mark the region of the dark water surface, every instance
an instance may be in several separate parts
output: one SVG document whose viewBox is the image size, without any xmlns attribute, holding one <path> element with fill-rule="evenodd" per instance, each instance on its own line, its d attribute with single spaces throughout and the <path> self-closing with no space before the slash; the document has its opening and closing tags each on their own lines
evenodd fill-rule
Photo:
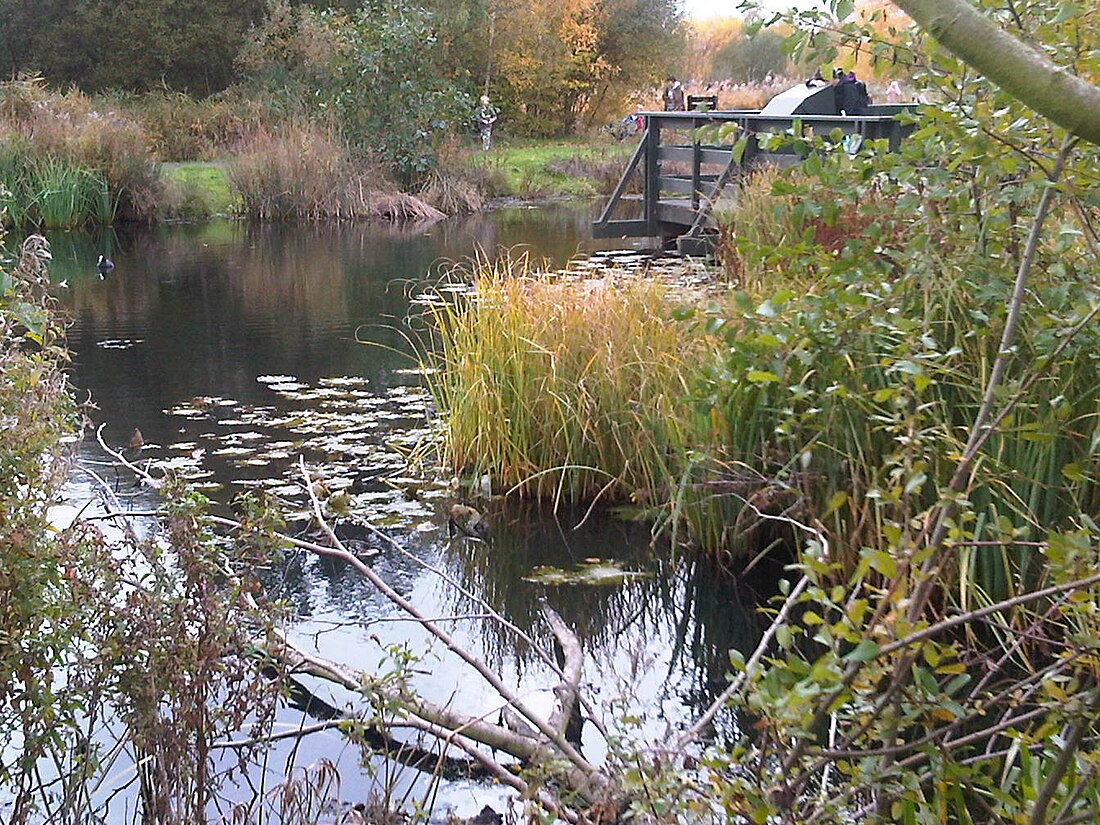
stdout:
<svg viewBox="0 0 1100 825">
<path fill-rule="evenodd" d="M 636 734 L 648 743 L 668 742 L 668 730 L 706 705 L 724 683 L 730 647 L 748 649 L 757 633 L 748 596 L 707 569 L 653 548 L 647 526 L 581 513 L 536 513 L 507 507 L 494 514 L 492 538 L 487 544 L 448 539 L 444 512 L 453 494 L 443 486 L 416 487 L 405 457 L 425 432 L 426 398 L 399 331 L 409 310 L 410 285 L 438 273 L 441 261 L 521 245 L 560 266 L 580 250 L 589 250 L 591 210 L 572 206 L 504 210 L 412 231 L 379 227 L 255 227 L 234 223 L 156 228 L 122 236 L 53 235 L 53 278 L 63 307 L 72 315 L 73 382 L 91 395 L 108 444 L 125 445 L 136 427 L 145 439 L 140 458 L 170 463 L 224 501 L 243 489 L 263 487 L 281 498 L 290 514 L 304 506 L 297 464 L 300 456 L 329 491 L 347 491 L 354 510 L 382 526 L 411 554 L 461 583 L 549 648 L 548 635 L 537 614 L 543 598 L 576 629 L 586 652 L 585 680 L 594 703 L 621 702 L 604 720 L 614 727 L 616 714 L 637 716 Z M 500 701 L 475 677 L 352 573 L 303 554 L 269 576 L 297 609 L 288 635 L 322 655 L 371 671 L 386 660 L 385 648 L 402 644 L 421 657 L 419 689 L 430 699 L 494 717 Z M 367 540 L 372 567 L 429 616 L 456 617 L 445 625 L 537 706 L 550 707 L 553 677 L 523 644 L 483 617 L 437 576 L 382 542 Z M 281 778 L 289 761 L 300 767 L 325 757 L 338 765 L 344 801 L 355 802 L 386 787 L 423 794 L 424 777 L 370 761 L 373 777 L 359 765 L 360 755 L 332 732 L 279 748 L 266 788 Z M 450 783 L 437 801 L 466 817 L 502 794 L 475 784 Z M 563 583 L 592 562 L 629 574 L 599 585 Z M 606 747 L 590 724 L 583 737 L 589 756 L 600 759 Z M 115 271 L 102 280 L 93 265 L 102 251 L 114 258 Z M 311 684 L 337 708 L 354 698 Z M 94 484 L 74 478 L 74 498 L 95 495 Z M 122 491 L 136 507 L 147 503 L 148 493 Z M 288 708 L 280 722 L 291 728 L 304 720 Z M 82 448 L 90 462 L 99 458 L 93 442 Z M 546 568 L 566 574 L 566 580 L 545 577 Z M 123 821 L 116 802 L 110 820 Z"/>
</svg>

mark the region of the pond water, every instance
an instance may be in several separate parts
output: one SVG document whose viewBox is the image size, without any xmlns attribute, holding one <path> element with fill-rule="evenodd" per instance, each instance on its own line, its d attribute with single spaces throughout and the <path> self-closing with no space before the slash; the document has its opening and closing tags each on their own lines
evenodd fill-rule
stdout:
<svg viewBox="0 0 1100 825">
<path fill-rule="evenodd" d="M 637 733 L 652 742 L 668 741 L 668 730 L 704 708 L 725 683 L 729 648 L 749 649 L 759 633 L 750 594 L 689 559 L 674 559 L 652 540 L 647 526 L 582 511 L 551 513 L 504 506 L 495 512 L 488 542 L 449 538 L 445 513 L 454 493 L 444 484 L 427 483 L 406 460 L 425 439 L 427 400 L 402 332 L 416 284 L 437 276 L 443 263 L 520 246 L 560 267 L 579 252 L 591 252 L 590 208 L 556 204 L 536 209 L 512 208 L 419 228 L 250 226 L 236 223 L 165 227 L 97 237 L 54 233 L 52 275 L 62 307 L 72 315 L 73 382 L 93 399 L 92 422 L 103 425 L 104 440 L 138 458 L 170 464 L 223 503 L 242 490 L 262 488 L 277 496 L 291 516 L 305 505 L 298 460 L 332 492 L 345 491 L 353 509 L 385 529 L 410 555 L 367 537 L 361 545 L 375 571 L 429 616 L 447 617 L 446 628 L 534 703 L 549 707 L 554 677 L 528 647 L 485 618 L 419 560 L 455 579 L 549 649 L 550 639 L 537 611 L 543 598 L 576 630 L 586 653 L 584 681 L 593 701 L 622 715 L 636 716 Z M 365 670 L 378 667 L 390 645 L 406 645 L 418 658 L 419 688 L 427 697 L 472 713 L 494 713 L 500 699 L 352 572 L 301 553 L 270 578 L 295 607 L 289 637 L 322 655 Z M 335 732 L 284 745 L 270 762 L 274 783 L 291 763 L 300 767 L 325 757 L 338 766 L 345 803 L 363 801 L 370 793 L 423 794 L 426 778 L 409 770 L 390 770 L 345 745 Z M 491 801 L 499 810 L 502 790 L 453 781 L 435 798 L 437 818 L 448 810 L 467 817 Z M 122 499 L 138 509 L 149 505 L 150 492 L 114 482 Z M 96 497 L 96 485 L 78 472 L 71 483 L 74 500 Z M 588 724 L 583 742 L 590 758 L 601 758 L 607 746 Z M 333 706 L 353 708 L 355 697 L 310 683 Z M 115 271 L 102 279 L 93 265 L 101 252 L 114 259 Z M 285 727 L 311 721 L 288 707 L 280 721 Z M 90 438 L 80 449 L 89 464 L 103 458 Z M 108 821 L 122 821 L 120 794 Z M 137 428 L 145 444 L 126 447 Z M 594 564 L 603 577 L 581 575 Z"/>
</svg>

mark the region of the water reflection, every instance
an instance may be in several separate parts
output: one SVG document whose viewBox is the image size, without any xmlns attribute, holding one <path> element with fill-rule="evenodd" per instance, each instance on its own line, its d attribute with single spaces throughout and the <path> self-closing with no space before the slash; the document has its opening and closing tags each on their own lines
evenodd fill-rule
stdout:
<svg viewBox="0 0 1100 825">
<path fill-rule="evenodd" d="M 94 399 L 93 421 L 104 423 L 107 443 L 125 444 L 135 426 L 146 436 L 143 457 L 161 460 L 221 485 L 220 498 L 260 486 L 280 497 L 291 514 L 305 503 L 295 465 L 300 455 L 333 491 L 346 491 L 353 510 L 382 525 L 413 557 L 365 534 L 358 537 L 375 570 L 428 615 L 442 617 L 455 636 L 491 662 L 507 680 L 536 692 L 554 679 L 526 646 L 470 605 L 415 560 L 443 571 L 548 648 L 551 642 L 538 614 L 541 599 L 552 605 L 578 633 L 588 657 L 586 680 L 598 700 L 630 693 L 655 726 L 686 719 L 712 699 L 725 682 L 730 646 L 747 650 L 759 635 L 752 594 L 725 582 L 698 562 L 671 561 L 666 548 L 652 545 L 648 528 L 605 515 L 494 507 L 492 538 L 485 544 L 447 539 L 445 514 L 451 493 L 442 484 L 408 492 L 404 456 L 423 424 L 424 401 L 398 331 L 408 311 L 407 284 L 436 272 L 441 262 L 521 244 L 561 265 L 587 243 L 592 210 L 561 206 L 536 210 L 512 209 L 424 227 L 398 229 L 372 226 L 288 227 L 219 223 L 94 236 L 59 233 L 51 237 L 59 299 L 72 318 L 73 381 Z M 479 713 L 496 701 L 419 628 L 399 619 L 379 595 L 343 567 L 296 552 L 264 572 L 265 583 L 296 606 L 293 636 L 332 658 L 373 669 L 393 644 L 408 644 L 424 656 L 424 693 Z M 573 570 L 591 558 L 643 575 L 604 585 L 554 585 L 531 575 L 539 566 Z M 94 265 L 100 253 L 114 259 L 115 270 L 102 280 Z M 356 339 L 365 335 L 383 346 L 365 346 Z M 302 754 L 316 754 L 320 745 L 302 746 Z"/>
</svg>

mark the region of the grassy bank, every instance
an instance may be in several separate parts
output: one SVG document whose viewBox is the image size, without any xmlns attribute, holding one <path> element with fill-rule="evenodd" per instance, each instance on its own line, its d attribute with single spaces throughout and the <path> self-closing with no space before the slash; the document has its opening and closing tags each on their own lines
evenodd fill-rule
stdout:
<svg viewBox="0 0 1100 825">
<path fill-rule="evenodd" d="M 634 141 L 618 142 L 601 136 L 590 140 L 498 141 L 489 152 L 472 151 L 451 165 L 458 174 L 470 177 L 487 197 L 531 199 L 554 197 L 594 197 L 608 194 L 616 183 L 636 145 Z"/>
<path fill-rule="evenodd" d="M 634 147 L 633 142 L 578 141 L 533 141 L 511 142 L 496 146 L 488 153 L 474 151 L 458 153 L 451 166 L 454 179 L 461 185 L 475 190 L 477 203 L 483 205 L 494 198 L 517 199 L 596 197 L 606 194 L 615 184 Z M 238 214 L 243 210 L 245 201 L 256 196 L 261 178 L 290 199 L 280 211 L 293 210 L 295 203 L 307 205 L 320 201 L 317 195 L 295 194 L 293 181 L 307 178 L 315 183 L 327 178 L 315 169 L 277 175 L 253 173 L 251 182 L 242 174 L 233 175 L 242 163 L 239 154 L 217 162 L 186 162 L 161 164 L 161 172 L 167 194 L 165 210 L 170 216 L 188 219 Z M 444 212 L 462 211 L 463 207 L 450 205 Z M 275 154 L 266 150 L 261 156 L 270 159 Z M 336 189 L 334 183 L 324 191 Z"/>
<path fill-rule="evenodd" d="M 170 194 L 173 216 L 183 218 L 202 218 L 237 214 L 240 208 L 240 197 L 232 188 L 223 162 L 178 162 L 161 164 L 160 170 L 166 189 Z"/>
<path fill-rule="evenodd" d="M 418 219 L 475 210 L 498 198 L 592 197 L 607 192 L 615 184 L 632 146 L 607 139 L 560 141 L 501 141 L 487 154 L 460 138 L 439 141 L 435 168 L 404 194 L 374 152 L 355 151 L 327 124 L 291 117 L 259 102 L 230 96 L 198 102 L 175 94 L 120 95 L 92 98 L 77 91 L 55 92 L 34 78 L 0 83 L 0 181 L 7 191 L 2 200 L 6 224 L 54 228 L 110 224 L 117 220 L 199 219 L 232 214 L 260 220 Z"/>
</svg>

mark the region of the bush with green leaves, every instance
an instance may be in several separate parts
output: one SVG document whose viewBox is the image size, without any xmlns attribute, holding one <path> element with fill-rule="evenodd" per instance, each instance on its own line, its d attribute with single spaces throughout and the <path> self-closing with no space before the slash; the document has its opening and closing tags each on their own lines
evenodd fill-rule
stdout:
<svg viewBox="0 0 1100 825">
<path fill-rule="evenodd" d="M 251 640 L 266 633 L 268 613 L 246 597 L 259 589 L 251 573 L 258 551 L 267 559 L 278 549 L 262 542 L 263 511 L 245 503 L 245 521 L 254 529 L 252 546 L 226 547 L 199 522 L 206 500 L 167 485 L 163 530 L 140 540 L 109 484 L 93 476 L 115 517 L 94 522 L 53 511 L 71 467 L 66 448 L 82 424 L 65 373 L 67 359 L 63 331 L 48 292 L 48 246 L 41 236 L 30 236 L 22 245 L 17 260 L 0 262 L 0 742 L 0 796 L 6 801 L 0 815 L 5 823 L 122 821 L 117 809 L 140 801 L 143 822 L 201 822 L 239 761 L 216 760 L 213 743 L 249 725 L 257 732 L 268 730 L 280 681 L 261 674 L 247 654 Z M 114 801 L 94 791 L 120 781 L 136 789 Z M 251 559 L 236 574 L 230 560 L 234 549 Z"/>
<path fill-rule="evenodd" d="M 784 523 L 801 548 L 767 639 L 753 655 L 734 655 L 735 679 L 726 695 L 744 721 L 741 737 L 709 748 L 697 788 L 736 821 L 791 823 L 889 822 L 1064 823 L 1095 821 L 1100 810 L 1097 642 L 1098 464 L 1097 267 L 1096 147 L 1076 140 L 926 42 L 815 17 L 821 25 L 794 38 L 829 61 L 840 43 L 910 62 L 910 72 L 939 105 L 924 107 L 901 154 L 836 152 L 839 136 L 814 136 L 798 175 L 777 177 L 754 203 L 765 204 L 770 224 L 756 227 L 748 213 L 734 213 L 728 260 L 749 277 L 740 311 L 711 319 L 727 338 L 730 349 L 697 394 L 702 409 L 770 409 L 772 425 L 754 433 L 776 461 L 776 487 L 791 488 L 798 472 L 821 490 L 802 510 L 763 514 Z M 1038 2 L 1012 19 L 1080 75 L 1096 77 L 1098 54 L 1076 8 Z"/>
<path fill-rule="evenodd" d="M 335 127 L 355 154 L 378 161 L 406 187 L 421 181 L 434 169 L 434 147 L 472 108 L 469 98 L 451 78 L 450 68 L 441 63 L 431 13 L 404 0 L 395 3 L 369 2 L 353 13 L 335 10 L 319 12 L 307 7 L 294 8 L 284 3 L 273 3 L 266 23 L 254 32 L 242 55 L 242 65 L 249 73 L 252 81 L 294 107 Z"/>
</svg>

